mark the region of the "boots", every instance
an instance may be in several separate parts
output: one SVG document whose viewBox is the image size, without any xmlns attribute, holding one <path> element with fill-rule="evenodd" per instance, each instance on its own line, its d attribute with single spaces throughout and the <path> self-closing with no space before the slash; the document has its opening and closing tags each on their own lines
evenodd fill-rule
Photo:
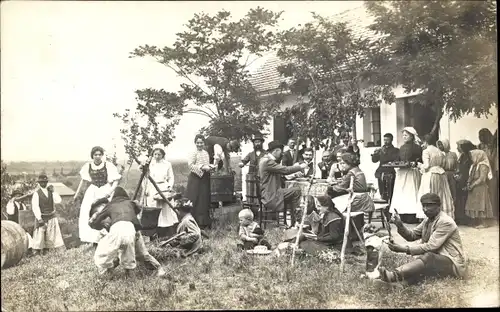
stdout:
<svg viewBox="0 0 500 312">
<path fill-rule="evenodd" d="M 390 283 L 406 281 L 407 282 L 413 282 L 421 275 L 425 268 L 425 265 L 423 261 L 419 259 L 413 261 L 403 265 L 399 267 L 394 271 L 389 271 L 383 267 L 380 267 L 379 269 L 381 277 L 380 277 L 382 281 Z"/>
</svg>

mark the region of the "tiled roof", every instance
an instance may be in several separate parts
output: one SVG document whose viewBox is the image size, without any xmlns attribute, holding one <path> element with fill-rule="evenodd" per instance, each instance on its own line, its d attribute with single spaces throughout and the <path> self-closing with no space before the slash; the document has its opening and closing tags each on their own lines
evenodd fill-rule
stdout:
<svg viewBox="0 0 500 312">
<path fill-rule="evenodd" d="M 350 10 L 345 11 L 330 17 L 330 20 L 334 22 L 345 22 L 352 31 L 355 36 L 367 39 L 375 39 L 380 36 L 367 27 L 373 23 L 373 18 L 366 10 L 363 5 Z M 275 54 L 271 54 L 261 67 L 257 68 L 252 74 L 252 78 L 250 80 L 255 89 L 259 92 L 273 91 L 278 88 L 283 79 L 277 70 L 277 67 L 286 63 L 280 60 Z"/>
</svg>

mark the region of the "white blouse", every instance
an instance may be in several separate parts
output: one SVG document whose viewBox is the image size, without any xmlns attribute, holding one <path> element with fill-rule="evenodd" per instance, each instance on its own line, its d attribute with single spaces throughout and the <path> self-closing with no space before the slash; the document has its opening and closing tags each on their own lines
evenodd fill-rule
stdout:
<svg viewBox="0 0 500 312">
<path fill-rule="evenodd" d="M 162 160 L 158 161 L 152 160 L 149 166 L 149 173 L 155 182 L 160 183 L 165 183 L 165 186 L 172 188 L 174 184 L 174 175 L 171 163 L 166 160 Z"/>
<path fill-rule="evenodd" d="M 81 179 L 87 181 L 92 182 L 92 180 L 89 173 L 89 166 L 91 166 L 92 170 L 98 170 L 103 168 L 105 163 L 106 165 L 108 183 L 111 183 L 121 178 L 121 176 L 118 172 L 118 170 L 114 164 L 110 162 L 103 161 L 100 165 L 97 165 L 92 161 L 83 165 L 83 166 L 79 173 L 81 177 Z"/>
</svg>

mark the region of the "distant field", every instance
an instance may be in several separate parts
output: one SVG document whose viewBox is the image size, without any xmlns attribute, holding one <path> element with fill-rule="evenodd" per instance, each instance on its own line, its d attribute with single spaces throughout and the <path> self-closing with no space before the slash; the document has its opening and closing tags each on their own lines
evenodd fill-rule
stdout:
<svg viewBox="0 0 500 312">
<path fill-rule="evenodd" d="M 80 180 L 79 175 L 61 176 L 60 173 L 62 167 L 64 175 L 72 172 L 79 172 L 85 162 L 71 161 L 64 162 L 60 161 L 54 161 L 50 162 L 13 162 L 7 163 L 7 171 L 12 175 L 20 175 L 24 173 L 30 176 L 36 176 L 45 170 L 51 181 L 63 182 L 71 188 L 76 191 Z M 130 167 L 126 165 L 120 185 L 130 192 L 134 191 L 140 178 L 140 172 L 135 164 Z M 173 167 L 175 184 L 186 187 L 189 170 L 186 161 L 175 160 L 171 162 Z M 236 171 L 235 187 L 235 191 L 241 191 L 241 170 L 237 165 L 241 159 L 239 156 L 231 158 L 232 169 Z M 119 164 L 123 164 L 123 161 L 118 161 Z M 53 177 L 54 172 L 58 175 Z"/>
</svg>

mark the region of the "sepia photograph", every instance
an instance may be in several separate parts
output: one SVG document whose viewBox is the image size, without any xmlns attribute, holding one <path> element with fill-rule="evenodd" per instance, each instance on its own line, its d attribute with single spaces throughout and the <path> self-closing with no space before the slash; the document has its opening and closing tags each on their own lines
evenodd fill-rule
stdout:
<svg viewBox="0 0 500 312">
<path fill-rule="evenodd" d="M 456 308 L 500 307 L 500 288 L 497 24 L 496 0 L 347 1 L 10 1 L 0 2 L 1 121 L 1 311 L 129 311 Z"/>
</svg>

